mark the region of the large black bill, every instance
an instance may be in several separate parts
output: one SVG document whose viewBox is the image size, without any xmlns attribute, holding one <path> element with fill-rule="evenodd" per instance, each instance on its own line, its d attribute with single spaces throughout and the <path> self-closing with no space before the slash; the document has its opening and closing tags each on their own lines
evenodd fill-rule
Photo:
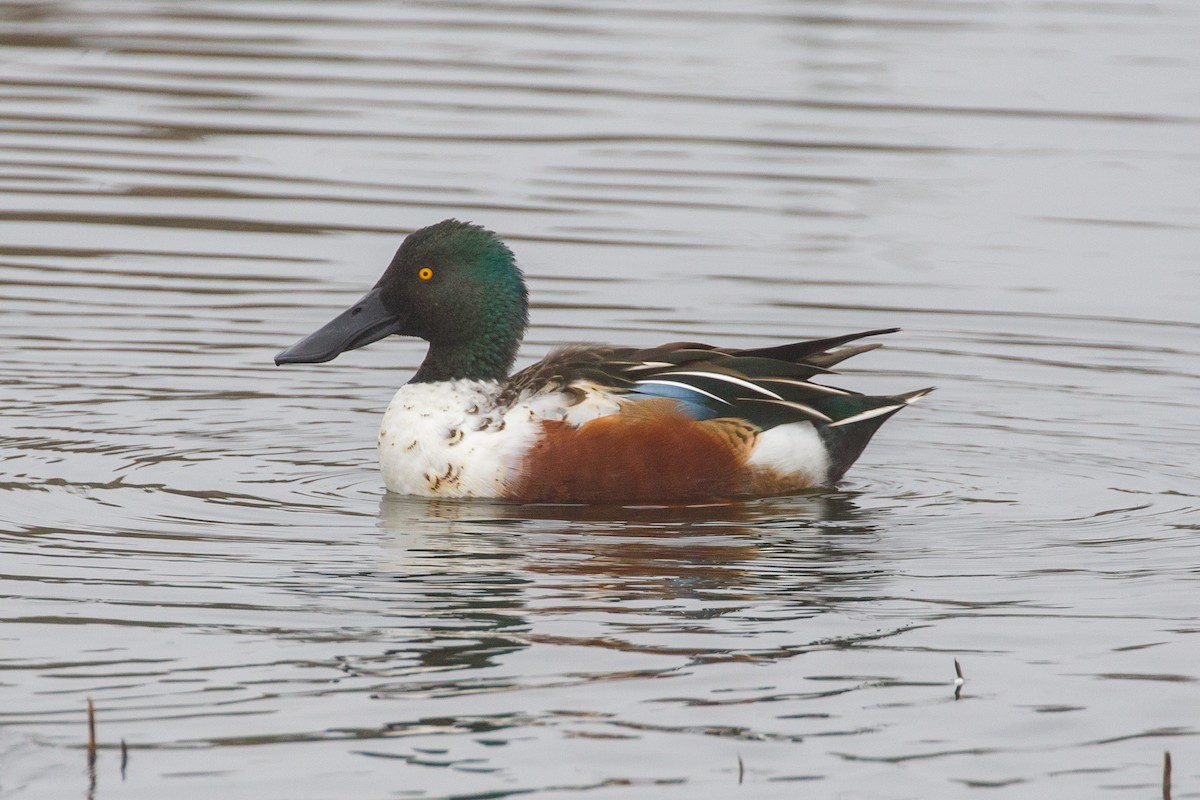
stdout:
<svg viewBox="0 0 1200 800">
<path fill-rule="evenodd" d="M 376 288 L 370 291 L 351 307 L 322 327 L 275 356 L 276 365 L 295 363 L 318 363 L 331 360 L 341 353 L 367 345 L 399 331 L 403 323 L 400 318 L 386 309 L 380 298 L 380 290 Z"/>
</svg>

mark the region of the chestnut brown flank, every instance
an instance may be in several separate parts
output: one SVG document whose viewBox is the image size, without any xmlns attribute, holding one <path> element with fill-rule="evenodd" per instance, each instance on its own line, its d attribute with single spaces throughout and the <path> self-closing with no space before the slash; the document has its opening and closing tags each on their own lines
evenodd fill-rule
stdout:
<svg viewBox="0 0 1200 800">
<path fill-rule="evenodd" d="M 527 455 L 517 480 L 510 487 L 506 497 L 527 502 L 623 503 L 636 502 L 673 502 L 728 497 L 738 492 L 739 474 L 758 434 L 755 428 L 744 421 L 730 419 L 697 421 L 679 412 L 672 400 L 649 400 L 629 404 L 624 412 L 595 419 L 579 427 L 557 421 L 542 422 L 543 434 Z"/>
</svg>

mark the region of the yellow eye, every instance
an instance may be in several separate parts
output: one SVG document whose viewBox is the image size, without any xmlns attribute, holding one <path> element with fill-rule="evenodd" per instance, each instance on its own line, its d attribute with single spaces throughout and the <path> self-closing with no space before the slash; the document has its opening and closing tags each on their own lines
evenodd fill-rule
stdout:
<svg viewBox="0 0 1200 800">
<path fill-rule="evenodd" d="M 428 267 L 423 267 L 419 269 L 417 274 L 419 279 L 422 281 L 428 281 L 432 279 L 434 273 L 432 269 Z"/>
</svg>

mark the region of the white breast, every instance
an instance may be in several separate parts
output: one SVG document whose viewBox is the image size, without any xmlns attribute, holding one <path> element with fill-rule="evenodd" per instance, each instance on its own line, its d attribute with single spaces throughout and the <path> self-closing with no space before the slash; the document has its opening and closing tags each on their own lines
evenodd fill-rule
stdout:
<svg viewBox="0 0 1200 800">
<path fill-rule="evenodd" d="M 563 393 L 539 394 L 502 407 L 498 401 L 502 386 L 495 382 L 461 380 L 445 382 L 408 384 L 396 392 L 384 415 L 378 441 L 380 464 L 385 484 L 390 491 L 404 494 L 445 497 L 500 497 L 518 473 L 523 457 L 539 436 L 543 420 L 565 420 L 575 424 L 619 410 L 617 401 L 589 394 L 583 403 L 571 401 L 579 399 Z"/>
</svg>

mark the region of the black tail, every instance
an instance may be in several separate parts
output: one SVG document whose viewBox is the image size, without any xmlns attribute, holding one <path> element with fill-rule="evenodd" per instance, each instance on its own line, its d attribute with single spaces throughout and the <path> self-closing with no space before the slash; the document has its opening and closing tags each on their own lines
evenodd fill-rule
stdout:
<svg viewBox="0 0 1200 800">
<path fill-rule="evenodd" d="M 890 397 L 869 398 L 880 402 L 876 407 L 828 425 L 818 426 L 818 432 L 829 453 L 830 461 L 828 481 L 833 484 L 839 481 L 858 458 L 881 425 L 897 412 L 934 390 L 934 386 Z"/>
</svg>

